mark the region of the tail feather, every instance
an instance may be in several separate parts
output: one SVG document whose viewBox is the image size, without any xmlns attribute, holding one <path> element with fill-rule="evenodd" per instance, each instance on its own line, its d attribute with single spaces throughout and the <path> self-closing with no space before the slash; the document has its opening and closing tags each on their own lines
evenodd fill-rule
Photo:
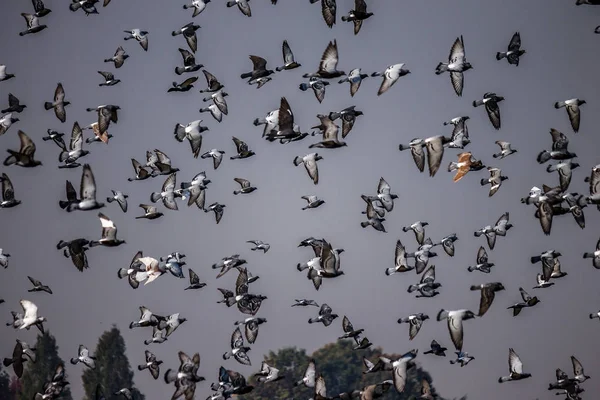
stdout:
<svg viewBox="0 0 600 400">
<path fill-rule="evenodd" d="M 472 272 L 476 269 L 474 267 L 470 266 L 466 269 L 470 272 Z"/>
<path fill-rule="evenodd" d="M 176 67 L 175 69 L 175 73 L 178 75 L 180 75 L 185 72 L 185 68 L 183 67 Z"/>
<path fill-rule="evenodd" d="M 13 363 L 13 359 L 11 358 L 4 358 L 3 363 L 3 364 L 5 367 L 9 367 Z"/>
<path fill-rule="evenodd" d="M 49 102 L 45 102 L 44 104 L 44 108 L 47 110 L 49 110 L 53 108 L 53 103 Z"/>
<path fill-rule="evenodd" d="M 242 75 L 241 73 L 241 78 L 243 79 L 250 78 L 252 75 L 252 73 L 243 73 Z"/>
<path fill-rule="evenodd" d="M 416 285 L 409 285 L 408 289 L 408 293 L 411 293 L 417 290 L 418 288 L 418 286 Z"/>
<path fill-rule="evenodd" d="M 483 178 L 480 181 L 480 185 L 483 186 L 485 186 L 488 182 L 488 180 Z"/>
<path fill-rule="evenodd" d="M 151 200 L 154 204 L 162 198 L 161 193 L 155 192 L 154 191 L 151 195 Z"/>
<path fill-rule="evenodd" d="M 370 225 L 369 224 L 368 222 L 363 222 L 365 221 L 361 222 L 360 224 L 362 228 L 365 228 Z"/>
<path fill-rule="evenodd" d="M 69 5 L 69 9 L 74 12 L 78 10 L 81 6 L 81 4 L 77 3 L 72 3 Z"/>
<path fill-rule="evenodd" d="M 476 285 L 471 285 L 470 288 L 471 292 L 472 291 L 480 290 L 480 286 Z"/>
<path fill-rule="evenodd" d="M 69 203 L 68 201 L 61 201 L 63 200 L 59 201 L 59 205 L 61 209 L 66 209 L 64 208 L 68 207 Z"/>
<path fill-rule="evenodd" d="M 501 52 L 497 52 L 496 55 L 496 59 L 499 60 L 500 60 L 506 57 L 506 53 Z"/>
<path fill-rule="evenodd" d="M 448 311 L 441 309 L 438 313 L 436 317 L 437 321 L 440 321 L 447 318 L 448 316 Z"/>
<path fill-rule="evenodd" d="M 396 272 L 396 268 L 390 267 L 388 268 L 386 268 L 385 273 L 388 277 L 389 276 L 395 273 Z"/>
<path fill-rule="evenodd" d="M 541 261 L 541 256 L 532 256 L 530 259 L 531 263 L 533 264 Z"/>
<path fill-rule="evenodd" d="M 445 63 L 440 62 L 436 67 L 436 72 L 435 70 L 436 75 L 439 75 L 448 70 L 447 65 L 443 64 Z"/>
<path fill-rule="evenodd" d="M 120 268 L 118 271 L 118 275 L 119 279 L 122 279 L 128 276 L 128 269 L 124 268 Z"/>
</svg>

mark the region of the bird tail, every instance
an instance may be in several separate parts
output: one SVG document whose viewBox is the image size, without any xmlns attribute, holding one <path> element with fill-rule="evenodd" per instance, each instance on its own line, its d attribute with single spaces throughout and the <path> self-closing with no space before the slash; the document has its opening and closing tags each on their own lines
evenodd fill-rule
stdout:
<svg viewBox="0 0 600 400">
<path fill-rule="evenodd" d="M 488 180 L 483 178 L 480 181 L 480 185 L 483 186 L 485 186 L 488 182 Z"/>
<path fill-rule="evenodd" d="M 45 102 L 44 105 L 45 110 L 49 110 L 53 108 L 53 103 L 49 102 Z"/>
<path fill-rule="evenodd" d="M 302 164 L 303 163 L 303 159 L 301 157 L 297 156 L 296 156 L 293 161 L 294 165 L 297 166 Z"/>
<path fill-rule="evenodd" d="M 138 365 L 137 367 L 139 371 L 141 371 L 147 368 L 149 368 L 145 365 Z"/>
<path fill-rule="evenodd" d="M 169 369 L 165 372 L 164 377 L 164 381 L 168 384 L 172 383 L 172 382 L 176 381 L 177 377 L 177 371 L 171 370 L 173 369 Z"/>
<path fill-rule="evenodd" d="M 223 357 L 224 360 L 226 360 L 230 358 L 231 357 L 231 353 L 229 352 L 225 352 L 227 353 L 224 353 L 222 357 Z"/>
<path fill-rule="evenodd" d="M 467 270 L 470 272 L 472 272 L 476 269 L 474 267 L 470 266 L 468 266 Z"/>
<path fill-rule="evenodd" d="M 530 259 L 531 263 L 533 264 L 541 261 L 541 256 L 532 256 Z"/>
<path fill-rule="evenodd" d="M 499 60 L 500 60 L 506 57 L 506 53 L 504 52 L 497 52 L 496 55 L 496 59 Z"/>
<path fill-rule="evenodd" d="M 237 299 L 236 301 L 235 296 L 233 296 L 226 299 L 226 304 L 229 308 L 230 307 L 237 303 Z"/>
<path fill-rule="evenodd" d="M 586 258 L 594 258 L 594 255 L 591 253 L 585 252 L 583 255 L 584 260 Z"/>
<path fill-rule="evenodd" d="M 450 162 L 447 169 L 448 169 L 448 172 L 451 172 L 457 170 L 458 168 L 457 162 L 451 161 L 453 162 Z"/>
<path fill-rule="evenodd" d="M 122 279 L 128 276 L 128 269 L 126 268 L 120 268 L 118 271 L 118 275 L 119 279 Z"/>
<path fill-rule="evenodd" d="M 59 203 L 60 208 L 64 210 L 66 208 L 67 208 L 70 203 L 67 201 L 60 200 Z"/>
<path fill-rule="evenodd" d="M 546 171 L 549 172 L 549 173 L 557 170 L 557 166 L 552 164 L 551 164 L 547 166 Z"/>
<path fill-rule="evenodd" d="M 185 68 L 183 67 L 176 67 L 175 69 L 175 73 L 178 75 L 180 75 L 185 72 Z"/>
<path fill-rule="evenodd" d="M 236 1 L 228 1 L 226 4 L 227 7 L 232 7 L 236 5 Z"/>
<path fill-rule="evenodd" d="M 551 159 L 551 153 L 545 150 L 541 152 L 540 152 L 537 157 L 537 162 L 541 164 L 545 163 L 546 162 Z"/>
<path fill-rule="evenodd" d="M 436 66 L 436 72 L 435 70 L 436 75 L 439 75 L 448 70 L 448 65 L 441 62 Z"/>
<path fill-rule="evenodd" d="M 396 268 L 390 267 L 388 268 L 386 268 L 385 273 L 388 277 L 389 276 L 395 273 L 396 272 Z"/>
<path fill-rule="evenodd" d="M 557 109 L 565 106 L 567 104 L 564 102 L 556 102 L 554 105 L 555 108 Z"/>
<path fill-rule="evenodd" d="M 115 201 L 114 198 L 111 197 L 107 197 L 106 201 L 109 203 L 113 203 L 111 202 Z"/>
<path fill-rule="evenodd" d="M 153 203 L 155 203 L 161 199 L 161 193 L 155 192 L 153 192 L 150 198 Z"/>
<path fill-rule="evenodd" d="M 309 90 L 307 89 L 311 86 L 307 85 L 309 84 L 303 83 L 299 85 L 299 89 L 303 91 Z"/>
<path fill-rule="evenodd" d="M 371 78 L 372 77 L 382 76 L 382 73 L 380 72 L 375 72 L 371 74 Z"/>
<path fill-rule="evenodd" d="M 497 158 L 501 156 L 501 153 L 496 153 L 492 155 L 493 158 Z"/>
<path fill-rule="evenodd" d="M 310 318 L 308 321 L 309 324 L 315 323 L 320 321 L 316 318 Z"/>
<path fill-rule="evenodd" d="M 349 20 L 348 19 L 346 16 L 342 16 L 341 19 L 341 20 L 345 22 Z"/>
<path fill-rule="evenodd" d="M 266 120 L 263 118 L 256 118 L 253 122 L 254 126 L 258 126 L 266 123 Z"/>
<path fill-rule="evenodd" d="M 369 223 L 364 221 L 360 223 L 360 224 L 362 228 L 367 228 L 365 227 L 369 226 Z"/>
<path fill-rule="evenodd" d="M 61 153 L 59 155 L 59 161 L 61 162 L 65 162 L 69 157 L 69 152 L 65 151 L 61 151 Z"/>
<path fill-rule="evenodd" d="M 243 79 L 250 78 L 252 75 L 252 73 L 243 73 L 242 75 L 241 73 L 241 78 Z"/>
<path fill-rule="evenodd" d="M 471 285 L 470 288 L 471 292 L 472 291 L 480 290 L 480 286 L 476 285 Z"/>
<path fill-rule="evenodd" d="M 416 285 L 409 285 L 407 292 L 410 293 L 411 293 L 417 290 L 418 288 L 418 286 Z"/>
<path fill-rule="evenodd" d="M 474 232 L 474 236 L 477 237 L 479 237 L 483 234 L 479 231 L 475 231 L 477 232 Z"/>
<path fill-rule="evenodd" d="M 591 313 L 589 315 L 590 320 L 591 319 L 600 318 L 598 315 Z M 5 365 L 7 366 L 6 363 Z"/>
<path fill-rule="evenodd" d="M 11 358 L 4 358 L 3 360 L 3 364 L 5 367 L 9 367 L 13 363 L 13 359 Z"/>
<path fill-rule="evenodd" d="M 439 321 L 443 320 L 447 318 L 449 313 L 446 310 L 442 309 L 438 312 L 438 313 L 436 318 L 438 322 Z"/>
<path fill-rule="evenodd" d="M 74 365 L 78 364 L 79 363 L 79 359 L 77 358 L 71 358 L 70 361 L 71 364 Z"/>
<path fill-rule="evenodd" d="M 176 31 L 172 31 L 172 36 L 176 36 L 180 34 L 180 32 Z"/>
<path fill-rule="evenodd" d="M 473 107 L 477 107 L 482 105 L 484 104 L 483 100 L 474 100 L 472 103 Z"/>
<path fill-rule="evenodd" d="M 69 9 L 74 12 L 78 10 L 80 7 L 81 9 L 81 4 L 79 3 L 72 3 L 69 5 Z"/>
<path fill-rule="evenodd" d="M 147 345 L 151 344 L 152 342 L 152 340 L 144 340 L 144 344 Z"/>
<path fill-rule="evenodd" d="M 192 186 L 190 182 L 183 182 L 180 184 L 180 188 L 183 189 L 187 189 L 191 187 Z"/>
</svg>

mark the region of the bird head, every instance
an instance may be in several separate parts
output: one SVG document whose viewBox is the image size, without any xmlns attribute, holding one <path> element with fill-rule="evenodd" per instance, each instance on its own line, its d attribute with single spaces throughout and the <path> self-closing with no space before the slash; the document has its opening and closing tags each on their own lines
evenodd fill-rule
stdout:
<svg viewBox="0 0 600 400">
<path fill-rule="evenodd" d="M 468 62 L 465 62 L 463 67 L 463 71 L 470 70 L 468 69 L 473 69 L 472 65 Z"/>
<path fill-rule="evenodd" d="M 421 316 L 421 320 L 425 320 L 429 319 L 429 316 L 425 314 L 422 314 Z"/>
<path fill-rule="evenodd" d="M 17 118 L 12 118 L 11 116 L 11 123 L 19 122 L 20 120 Z"/>
<path fill-rule="evenodd" d="M 315 156 L 315 160 L 322 160 L 323 158 L 323 157 L 317 154 Z"/>
<path fill-rule="evenodd" d="M 580 105 L 586 104 L 586 101 L 584 100 L 580 100 L 579 102 L 579 106 Z"/>
<path fill-rule="evenodd" d="M 464 313 L 464 314 L 462 319 L 465 320 L 472 319 L 476 317 L 476 316 L 472 311 L 468 310 Z"/>
<path fill-rule="evenodd" d="M 359 116 L 364 115 L 362 111 L 355 111 L 354 114 L 355 112 L 355 116 Z"/>
<path fill-rule="evenodd" d="M 181 324 L 187 321 L 187 319 L 186 318 L 182 318 L 180 319 L 179 320 L 180 325 Z"/>
</svg>

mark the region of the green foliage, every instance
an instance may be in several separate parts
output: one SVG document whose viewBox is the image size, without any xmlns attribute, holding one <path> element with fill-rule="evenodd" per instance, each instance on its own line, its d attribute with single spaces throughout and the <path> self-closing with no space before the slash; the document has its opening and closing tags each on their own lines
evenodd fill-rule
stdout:
<svg viewBox="0 0 600 400">
<path fill-rule="evenodd" d="M 42 393 L 44 384 L 52 379 L 56 369 L 59 364 L 64 364 L 63 360 L 58 356 L 58 347 L 55 339 L 47 330 L 44 335 L 38 335 L 35 346 L 36 350 L 36 362 L 34 363 L 27 361 L 25 371 L 21 379 L 21 390 L 18 396 L 19 400 L 32 400 L 37 392 Z M 70 389 L 66 386 L 57 400 L 72 400 Z"/>
<path fill-rule="evenodd" d="M 130 366 L 127 356 L 125 355 L 126 349 L 125 342 L 118 328 L 114 326 L 109 330 L 104 332 L 98 341 L 95 351 L 90 350 L 92 356 L 96 357 L 96 368 L 93 370 L 86 367 L 82 377 L 83 384 L 87 400 L 94 400 L 97 384 L 101 385 L 105 396 L 107 400 L 122 400 L 114 393 L 123 388 L 128 388 L 132 390 L 134 400 L 144 400 L 144 395 L 140 393 L 137 389 L 133 388 L 133 372 Z"/>
<path fill-rule="evenodd" d="M 300 350 L 294 347 L 280 349 L 277 353 L 271 351 L 264 359 L 270 365 L 280 370 L 286 378 L 276 382 L 264 384 L 259 383 L 253 378 L 248 377 L 250 382 L 255 388 L 250 394 L 242 396 L 241 400 L 258 400 L 278 398 L 282 399 L 297 398 L 304 399 L 314 397 L 314 389 L 310 389 L 303 386 L 294 387 L 294 382 L 301 380 L 311 357 L 315 359 L 317 374 L 322 374 L 325 379 L 328 397 L 332 397 L 342 393 L 362 388 L 369 385 L 392 379 L 392 372 L 386 371 L 368 374 L 364 374 L 363 356 L 376 364 L 379 356 L 383 356 L 393 360 L 399 358 L 401 354 L 386 354 L 379 348 L 372 348 L 364 350 L 353 350 L 354 342 L 349 340 L 341 340 L 335 343 L 328 344 L 314 352 L 311 356 L 307 355 L 304 349 Z M 382 399 L 387 400 L 406 400 L 413 396 L 419 399 L 422 380 L 426 380 L 430 383 L 432 393 L 436 399 L 440 398 L 432 384 L 432 377 L 419 366 L 409 369 L 405 392 L 399 395 L 392 387 Z"/>
<path fill-rule="evenodd" d="M 2 366 L 0 366 L 0 400 L 11 400 L 13 399 L 12 394 L 10 390 L 10 379 L 8 375 L 5 371 L 2 371 Z"/>
</svg>

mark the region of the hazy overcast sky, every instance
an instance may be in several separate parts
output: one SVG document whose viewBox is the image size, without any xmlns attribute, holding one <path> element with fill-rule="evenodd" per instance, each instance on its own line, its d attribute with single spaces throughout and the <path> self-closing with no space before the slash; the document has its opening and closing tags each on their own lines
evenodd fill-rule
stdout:
<svg viewBox="0 0 600 400">
<path fill-rule="evenodd" d="M 248 375 L 258 370 L 263 353 L 294 345 L 311 352 L 341 335 L 341 319 L 328 328 L 306 323 L 318 310 L 289 307 L 297 297 L 328 303 L 337 314 L 348 316 L 356 328 L 365 328 L 369 339 L 389 353 L 420 349 L 418 361 L 432 375 L 435 387 L 446 398 L 468 394 L 470 399 L 555 398 L 547 389 L 557 367 L 572 374 L 569 356 L 577 356 L 592 379 L 583 385 L 590 400 L 600 394 L 600 360 L 594 355 L 600 326 L 587 315 L 600 309 L 599 274 L 581 254 L 594 250 L 600 230 L 597 208 L 585 208 L 587 227 L 581 231 L 570 215 L 555 218 L 552 235 L 546 238 L 533 214 L 535 210 L 518 202 L 535 185 L 558 185 L 558 176 L 535 162 L 536 153 L 551 146 L 550 127 L 567 134 L 582 166 L 574 172 L 570 191 L 588 194 L 584 178 L 599 161 L 597 127 L 600 122 L 597 73 L 600 62 L 600 36 L 593 33 L 600 19 L 600 7 L 576 7 L 573 0 L 485 1 L 465 0 L 446 2 L 368 1 L 373 14 L 356 37 L 340 17 L 354 6 L 351 0 L 338 0 L 338 22 L 331 30 L 324 23 L 319 5 L 306 0 L 252 1 L 251 19 L 215 0 L 193 21 L 199 24 L 197 59 L 226 86 L 229 113 L 219 125 L 209 114 L 200 114 L 204 76 L 189 93 L 166 93 L 172 82 L 187 78 L 174 75 L 174 67 L 183 63 L 177 47 L 188 48 L 183 37 L 172 37 L 170 32 L 191 21 L 191 10 L 182 10 L 183 0 L 114 0 L 96 16 L 70 12 L 67 1 L 45 0 L 52 13 L 42 20 L 49 27 L 38 35 L 17 36 L 26 26 L 20 12 L 33 12 L 29 1 L 4 1 L 0 15 L 0 63 L 18 77 L 0 84 L 0 105 L 6 108 L 9 91 L 29 106 L 0 141 L 1 151 L 18 148 L 17 130 L 22 129 L 35 141 L 42 168 L 0 167 L 12 179 L 20 206 L 0 211 L 0 247 L 12 255 L 9 268 L 0 272 L 0 313 L 7 321 L 21 298 L 34 300 L 56 338 L 64 361 L 75 355 L 79 343 L 94 349 L 99 335 L 114 323 L 123 331 L 132 367 L 144 361 L 144 342 L 152 330 L 128 330 L 128 324 L 139 317 L 138 306 L 145 305 L 158 314 L 180 313 L 189 320 L 163 344 L 148 346 L 168 368 L 178 366 L 177 351 L 202 354 L 200 372 L 208 381 L 198 385 L 197 398 L 205 398 L 221 364 Z M 95 248 L 88 252 L 90 269 L 80 274 L 55 246 L 58 241 L 82 237 L 98 239 L 102 230 L 96 211 L 67 213 L 58 207 L 67 178 L 78 188 L 82 169 L 58 170 L 58 147 L 41 139 L 49 127 L 69 134 L 74 121 L 86 126 L 97 117 L 84 109 L 102 104 L 119 104 L 119 123 L 110 126 L 111 143 L 87 146 L 91 153 L 82 160 L 92 165 L 101 201 L 114 189 L 129 194 L 129 210 L 125 215 L 114 202 L 102 210 L 118 226 L 118 236 L 128 243 L 117 248 Z M 321 150 L 320 183 L 315 187 L 302 167 L 294 167 L 292 159 L 309 153 L 313 137 L 286 146 L 261 140 L 262 129 L 251 122 L 277 107 L 285 95 L 303 132 L 319 122 L 315 115 L 355 105 L 362 112 L 343 149 Z M 130 158 L 144 160 L 146 150 L 163 150 L 179 169 L 178 183 L 205 169 L 212 182 L 207 192 L 207 204 L 217 201 L 227 205 L 221 224 L 215 225 L 214 215 L 180 203 L 178 212 L 163 210 L 166 215 L 156 221 L 134 220 L 152 192 L 161 188 L 163 177 L 141 182 L 126 182 L 133 173 Z M 488 171 L 472 172 L 456 184 L 445 168 L 460 151 L 448 149 L 435 178 L 419 173 L 409 153 L 397 150 L 413 138 L 452 133 L 441 123 L 459 115 L 470 115 L 468 125 L 472 143 L 466 149 L 510 178 L 491 199 L 479 182 Z M 232 272 L 217 280 L 211 266 L 223 257 L 238 253 L 247 260 L 249 270 L 260 277 L 250 290 L 268 296 L 258 315 L 268 319 L 250 353 L 252 368 L 220 357 L 228 349 L 234 321 L 246 316 L 219 303 L 218 287 L 233 289 L 237 273 Z M 385 277 L 384 268 L 393 266 L 395 241 L 400 238 L 410 252 L 417 248 L 413 233 L 400 229 L 418 220 L 428 221 L 426 232 L 435 241 L 455 231 L 459 237 L 453 259 L 440 250 L 434 260 L 442 294 L 432 299 L 416 299 L 405 290 L 420 278 L 413 273 Z M 365 74 L 384 70 L 389 64 L 404 63 L 411 72 L 381 97 L 375 96 L 382 78 L 368 78 L 353 99 L 347 86 L 333 80 L 321 105 L 311 93 L 298 90 L 304 73 L 315 71 L 328 41 L 337 39 L 341 71 L 361 67 Z M 449 360 L 421 355 L 433 338 L 452 348 L 445 322 L 434 321 L 439 308 L 478 310 L 479 293 L 468 291 L 471 284 L 499 281 L 506 287 L 483 318 L 465 322 L 465 350 L 477 358 L 465 368 L 449 365 Z M 138 250 L 157 258 L 177 250 L 187 254 L 187 264 L 208 284 L 203 290 L 183 292 L 189 282 L 168 275 L 135 291 L 116 276 Z M 323 237 L 347 251 L 341 255 L 345 276 L 324 282 L 318 293 L 295 265 L 312 257 L 312 251 L 296 245 L 307 236 Z M 385 178 L 399 197 L 385 222 L 388 234 L 361 228 L 362 194 L 375 193 L 380 176 Z M 466 272 L 484 238 L 473 238 L 473 231 L 494 222 L 507 210 L 514 226 L 488 255 L 496 265 L 490 275 Z M 174 125 L 201 118 L 211 130 L 204 133 L 203 151 L 216 147 L 227 152 L 221 167 L 214 172 L 211 160 L 193 159 L 188 143 L 178 143 L 173 137 Z M 251 69 L 250 54 L 266 57 L 270 69 L 282 64 L 281 43 L 286 38 L 302 68 L 278 73 L 259 91 L 238 76 Z M 453 41 L 462 34 L 473 70 L 466 72 L 463 98 L 456 97 L 447 74 L 435 76 L 437 62 L 446 60 Z M 528 259 L 547 249 L 559 249 L 567 276 L 546 290 L 531 290 L 540 267 Z M 487 91 L 501 95 L 502 129 L 494 131 L 483 109 L 470 105 Z M 532 379 L 500 385 L 497 377 L 508 374 L 507 353 L 510 346 L 519 354 Z M 135 370 L 135 383 L 149 399 L 168 398 L 174 388 Z M 554 110 L 554 102 L 577 97 L 584 99 L 580 132 L 573 135 L 565 110 Z M 525 53 L 518 68 L 495 58 L 496 51 L 505 51 L 514 31 L 520 31 Z M 62 82 L 69 105 L 66 123 L 62 124 L 42 104 L 52 99 L 57 82 Z M 540 297 L 542 303 L 514 318 L 506 307 L 520 301 L 519 286 Z M 417 311 L 431 315 L 411 344 L 406 327 L 395 321 Z M 9 356 L 16 337 L 34 343 L 37 331 L 19 332 L 3 327 L 0 352 Z M 145 53 L 135 41 L 123 41 L 125 29 L 149 30 L 149 51 Z M 244 139 L 257 156 L 244 160 L 228 160 L 236 151 L 230 136 Z M 82 397 L 81 366 L 66 365 L 74 398 Z M 497 139 L 510 141 L 519 152 L 503 160 L 492 159 Z M 249 195 L 233 196 L 234 176 L 249 179 L 259 190 Z M 122 44 L 130 56 L 121 69 L 104 62 Z M 27 293 L 29 275 L 52 287 L 55 294 Z M 113 71 L 122 82 L 114 87 L 97 87 L 102 80 L 97 70 Z M 303 195 L 316 194 L 327 202 L 318 209 L 303 211 Z M 250 252 L 249 239 L 261 239 L 272 245 L 269 253 Z"/>
</svg>

